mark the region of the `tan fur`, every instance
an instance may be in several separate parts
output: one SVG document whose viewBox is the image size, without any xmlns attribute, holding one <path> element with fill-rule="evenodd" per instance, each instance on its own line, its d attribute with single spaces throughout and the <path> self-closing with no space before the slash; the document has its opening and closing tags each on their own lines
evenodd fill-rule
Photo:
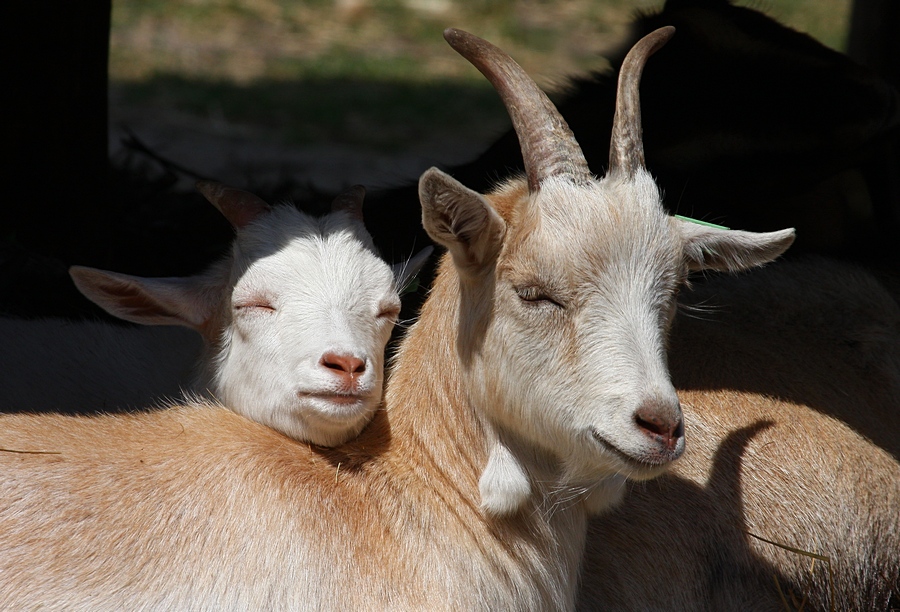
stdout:
<svg viewBox="0 0 900 612">
<path fill-rule="evenodd" d="M 779 588 L 795 610 L 805 597 L 807 610 L 887 610 L 900 601 L 900 307 L 870 275 L 847 266 L 818 261 L 777 265 L 737 280 L 713 278 L 684 297 L 696 307 L 681 314 L 673 331 L 670 364 L 685 414 L 687 451 L 670 472 L 656 481 L 631 486 L 624 503 L 610 515 L 591 521 L 580 604 L 583 610 L 785 610 Z M 832 574 L 825 563 L 752 537 L 829 557 Z"/>
<path fill-rule="evenodd" d="M 666 367 L 664 348 L 677 288 L 687 269 L 740 270 L 770 262 L 792 243 L 793 230 L 756 234 L 703 227 L 665 215 L 658 191 L 628 130 L 630 154 L 602 181 L 590 176 L 579 149 L 548 99 L 512 60 L 485 41 L 448 29 L 446 39 L 488 75 L 513 74 L 517 83 L 496 82 L 522 140 L 530 189 L 511 182 L 490 201 L 434 167 L 420 177 L 423 226 L 448 251 L 420 317 L 401 346 L 384 398 L 384 408 L 355 441 L 331 450 L 314 449 L 215 408 L 198 406 L 130 417 L 70 418 L 38 415 L 0 418 L 0 482 L 7 505 L 0 503 L 0 608 L 132 609 L 569 610 L 573 605 L 589 510 L 599 513 L 620 501 L 624 478 L 648 479 L 666 470 L 684 449 L 682 412 Z M 635 69 L 673 33 L 665 27 L 638 42 Z M 636 91 L 616 116 L 637 120 Z M 546 109 L 544 118 L 517 111 L 519 104 Z"/>
<path fill-rule="evenodd" d="M 477 480 L 485 459 L 484 434 L 460 387 L 453 342 L 455 321 L 456 279 L 445 271 L 402 351 L 386 394 L 386 407 L 356 441 L 339 449 L 325 450 L 299 443 L 223 409 L 205 406 L 176 407 L 163 412 L 90 418 L 49 415 L 4 415 L 0 421 L 0 474 L 4 501 L 0 507 L 0 609 L 18 609 L 38 604 L 48 609 L 312 609 L 355 610 L 566 609 L 572 603 L 585 523 L 584 507 L 576 505 L 550 512 L 553 496 L 541 486 L 533 506 L 512 519 L 486 520 L 479 510 Z"/>
</svg>

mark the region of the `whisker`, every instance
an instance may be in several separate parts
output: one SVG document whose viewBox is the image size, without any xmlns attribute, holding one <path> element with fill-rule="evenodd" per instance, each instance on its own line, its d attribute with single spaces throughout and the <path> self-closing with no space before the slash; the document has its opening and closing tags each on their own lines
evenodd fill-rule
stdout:
<svg viewBox="0 0 900 612">
<path fill-rule="evenodd" d="M 679 313 L 691 318 L 702 320 L 714 320 L 719 313 L 724 312 L 724 306 L 712 302 L 713 298 L 708 297 L 696 302 L 686 303 L 682 301 L 678 301 L 677 306 Z"/>
</svg>

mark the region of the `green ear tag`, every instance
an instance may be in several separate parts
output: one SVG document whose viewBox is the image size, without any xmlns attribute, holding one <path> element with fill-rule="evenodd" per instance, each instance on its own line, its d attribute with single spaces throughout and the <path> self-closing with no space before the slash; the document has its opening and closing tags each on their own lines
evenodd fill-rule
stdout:
<svg viewBox="0 0 900 612">
<path fill-rule="evenodd" d="M 684 216 L 678 215 L 673 215 L 675 218 L 700 225 L 718 229 L 729 230 L 730 228 L 723 226 L 692 218 Z"/>
<path fill-rule="evenodd" d="M 414 278 L 410 279 L 400 292 L 401 297 L 410 293 L 417 291 L 419 287 L 419 281 L 417 277 L 412 277 Z"/>
</svg>

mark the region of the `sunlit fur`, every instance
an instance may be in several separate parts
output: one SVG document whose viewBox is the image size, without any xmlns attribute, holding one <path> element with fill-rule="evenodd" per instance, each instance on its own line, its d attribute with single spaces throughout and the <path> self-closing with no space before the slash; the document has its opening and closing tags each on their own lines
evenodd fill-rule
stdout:
<svg viewBox="0 0 900 612">
<path fill-rule="evenodd" d="M 565 484 L 583 488 L 585 500 L 595 512 L 613 506 L 624 491 L 622 477 L 641 479 L 657 476 L 682 452 L 683 438 L 675 448 L 663 447 L 635 423 L 640 408 L 673 422 L 680 418 L 679 400 L 669 379 L 666 361 L 666 333 L 674 311 L 677 289 L 690 269 L 718 268 L 736 270 L 766 262 L 790 244 L 791 232 L 763 235 L 711 229 L 698 234 L 691 225 L 665 215 L 653 178 L 641 170 L 630 182 L 607 178 L 577 188 L 563 180 L 545 182 L 537 194 L 528 194 L 520 183 L 509 183 L 488 198 L 506 222 L 506 238 L 495 262 L 477 287 L 467 276 L 461 280 L 462 290 L 474 294 L 460 318 L 478 340 L 474 346 L 464 348 L 462 361 L 473 401 L 483 406 L 505 448 L 493 454 L 482 479 L 484 509 L 499 515 L 511 512 L 527 487 L 506 456 L 526 454 L 533 445 L 556 457 L 565 466 Z M 515 289 L 537 286 L 557 304 L 524 302 Z"/>
<path fill-rule="evenodd" d="M 895 298 L 870 274 L 845 264 L 813 260 L 786 262 L 738 278 L 714 277 L 681 294 L 686 302 L 708 304 L 712 309 L 703 319 L 679 315 L 673 327 L 670 356 L 672 373 L 685 413 L 688 447 L 682 459 L 665 475 L 646 483 L 629 483 L 623 504 L 612 513 L 591 521 L 579 609 L 636 611 L 786 610 L 782 597 L 809 610 L 889 611 L 900 603 L 900 308 Z"/>
<path fill-rule="evenodd" d="M 384 406 L 356 439 L 334 450 L 308 447 L 228 411 L 188 407 L 117 420 L 18 415 L 0 418 L 0 449 L 54 453 L 0 452 L 0 481 L 10 505 L 0 505 L 0 604 L 13 609 L 31 605 L 95 610 L 152 607 L 163 609 L 471 610 L 571 610 L 574 606 L 589 511 L 605 505 L 593 497 L 618 496 L 623 474 L 637 478 L 653 475 L 677 458 L 683 447 L 680 408 L 665 368 L 664 340 L 678 282 L 689 266 L 734 269 L 768 262 L 791 244 L 792 231 L 752 235 L 724 231 L 695 234 L 664 214 L 653 182 L 644 171 L 612 181 L 546 175 L 532 194 L 523 179 L 486 198 L 433 168 L 418 182 L 424 225 L 430 236 L 448 249 L 419 318 L 402 341 L 384 394 Z M 489 465 L 516 479 L 527 474 L 529 492 L 497 512 L 484 505 L 480 484 Z M 671 435 L 656 435 L 640 422 L 660 421 Z M 501 462 L 488 463 L 498 442 L 510 452 Z"/>
<path fill-rule="evenodd" d="M 343 213 L 334 213 L 317 220 L 297 212 L 293 207 L 277 207 L 267 216 L 242 230 L 235 241 L 230 273 L 231 299 L 223 304 L 221 332 L 214 359 L 215 369 L 207 374 L 213 395 L 229 408 L 298 439 L 331 446 L 356 435 L 368 421 L 381 399 L 384 349 L 399 311 L 398 291 L 390 267 L 378 257 L 361 223 L 354 223 Z M 364 364 L 362 373 L 352 376 L 337 376 L 321 362 L 328 353 L 352 357 Z M 247 306 L 261 303 L 266 307 Z"/>
<path fill-rule="evenodd" d="M 670 307 L 683 271 L 679 242 L 660 206 L 654 184 L 647 177 L 645 186 L 623 185 L 617 192 L 604 182 L 577 189 L 562 183 L 549 182 L 519 210 L 506 212 L 519 223 L 508 225 L 509 238 L 497 262 L 493 293 L 494 313 L 463 313 L 463 317 L 490 317 L 481 350 L 473 352 L 472 364 L 466 364 L 480 403 L 491 407 L 493 419 L 505 427 L 515 423 L 514 434 L 555 453 L 564 460 L 574 484 L 595 482 L 599 464 L 610 476 L 620 472 L 635 477 L 655 475 L 668 458 L 654 465 L 657 449 L 633 424 L 633 411 L 646 400 L 667 403 L 670 411 L 678 412 L 677 398 L 666 371 L 664 357 L 665 313 Z M 526 303 L 516 294 L 515 287 L 539 285 L 564 307 Z M 625 461 L 591 439 L 592 429 L 634 461 Z M 585 227 L 603 228 L 602 233 L 584 232 Z M 510 313 L 500 318 L 497 311 Z"/>
<path fill-rule="evenodd" d="M 0 416 L 0 477 L 7 502 L 0 505 L 0 607 L 17 608 L 34 604 L 71 609 L 250 609 L 565 610 L 573 608 L 591 490 L 617 491 L 621 486 L 618 470 L 642 474 L 626 460 L 610 454 L 582 430 L 587 426 L 605 429 L 613 443 L 637 454 L 643 450 L 634 433 L 609 431 L 604 419 L 623 422 L 615 411 L 634 407 L 616 397 L 610 407 L 594 398 L 608 357 L 581 348 L 577 341 L 594 333 L 579 326 L 608 324 L 594 313 L 579 311 L 580 301 L 603 300 L 635 309 L 631 314 L 614 311 L 609 323 L 627 331 L 653 313 L 648 346 L 662 346 L 672 295 L 655 296 L 643 285 L 632 291 L 610 291 L 605 284 L 634 273 L 640 279 L 679 278 L 678 224 L 643 208 L 620 210 L 601 187 L 578 188 L 560 183 L 541 189 L 539 205 L 553 212 L 562 198 L 582 224 L 567 226 L 566 249 L 531 247 L 567 218 L 517 217 L 532 199 L 520 184 L 511 184 L 494 199 L 509 231 L 497 233 L 487 220 L 469 239 L 493 241 L 498 258 L 460 273 L 447 255 L 419 318 L 401 344 L 380 411 L 357 438 L 334 450 L 309 447 L 229 411 L 199 406 L 135 415 L 86 418 L 45 415 Z M 530 479 L 530 494 L 503 518 L 483 512 L 479 483 L 493 443 L 503 438 Z M 560 286 L 575 313 L 573 322 L 529 311 L 508 284 L 533 269 L 547 275 L 534 279 Z M 652 390 L 658 368 L 637 344 L 611 358 L 626 361 Z M 590 231 L 607 257 L 579 263 Z M 643 242 L 643 250 L 620 244 L 619 233 Z M 425 198 L 422 207 L 431 218 L 435 201 Z M 465 198 L 463 206 L 482 206 L 487 200 Z M 760 244 L 785 237 L 759 235 Z M 593 210 L 605 201 L 608 213 Z"/>
</svg>

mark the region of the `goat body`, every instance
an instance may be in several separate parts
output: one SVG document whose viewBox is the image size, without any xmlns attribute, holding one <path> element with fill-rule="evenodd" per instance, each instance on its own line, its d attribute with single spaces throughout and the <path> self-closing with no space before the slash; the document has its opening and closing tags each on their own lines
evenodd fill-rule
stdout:
<svg viewBox="0 0 900 612">
<path fill-rule="evenodd" d="M 138 415 L 110 416 L 8 415 L 0 418 L 0 473 L 0 606 L 80 609 L 333 609 L 565 610 L 573 608 L 588 514 L 618 502 L 624 478 L 647 479 L 664 472 L 685 448 L 681 410 L 666 368 L 664 346 L 679 283 L 690 269 L 737 270 L 771 261 L 791 244 L 792 230 L 757 235 L 702 226 L 666 216 L 653 180 L 643 167 L 637 89 L 643 62 L 673 34 L 663 28 L 638 42 L 623 67 L 609 174 L 597 180 L 589 171 L 579 148 L 550 101 L 509 57 L 483 40 L 453 29 L 444 33 L 449 43 L 488 77 L 505 102 L 521 141 L 527 174 L 486 197 L 433 168 L 420 178 L 423 226 L 448 251 L 420 317 L 402 343 L 384 395 L 384 406 L 357 438 L 334 450 L 310 447 L 227 411 L 191 406 Z"/>
<path fill-rule="evenodd" d="M 14 608 L 39 602 L 48 609 L 475 609 L 501 609 L 510 601 L 525 609 L 565 608 L 563 585 L 573 584 L 584 530 L 584 513 L 562 512 L 547 520 L 548 509 L 533 508 L 534 516 L 488 525 L 478 512 L 477 467 L 484 462 L 483 452 L 473 451 L 478 425 L 462 415 L 434 409 L 426 418 L 442 430 L 446 444 L 423 446 L 415 431 L 382 413 L 357 442 L 341 451 L 324 452 L 302 445 L 225 410 L 206 407 L 187 407 L 137 415 L 102 416 L 91 419 L 53 415 L 3 417 L 4 502 L 0 522 L 4 528 L 0 606 Z M 56 454 L 14 453 L 10 450 L 50 451 Z M 36 530 L 30 519 L 48 521 Z"/>
<path fill-rule="evenodd" d="M 807 259 L 772 267 L 738 279 L 714 278 L 683 295 L 692 312 L 679 316 L 671 336 L 670 364 L 683 406 L 690 443 L 682 459 L 665 475 L 654 481 L 632 485 L 621 507 L 591 522 L 580 599 L 581 610 L 783 610 L 782 596 L 816 610 L 894 610 L 900 596 L 900 466 L 900 307 L 871 274 L 847 265 Z"/>
</svg>

